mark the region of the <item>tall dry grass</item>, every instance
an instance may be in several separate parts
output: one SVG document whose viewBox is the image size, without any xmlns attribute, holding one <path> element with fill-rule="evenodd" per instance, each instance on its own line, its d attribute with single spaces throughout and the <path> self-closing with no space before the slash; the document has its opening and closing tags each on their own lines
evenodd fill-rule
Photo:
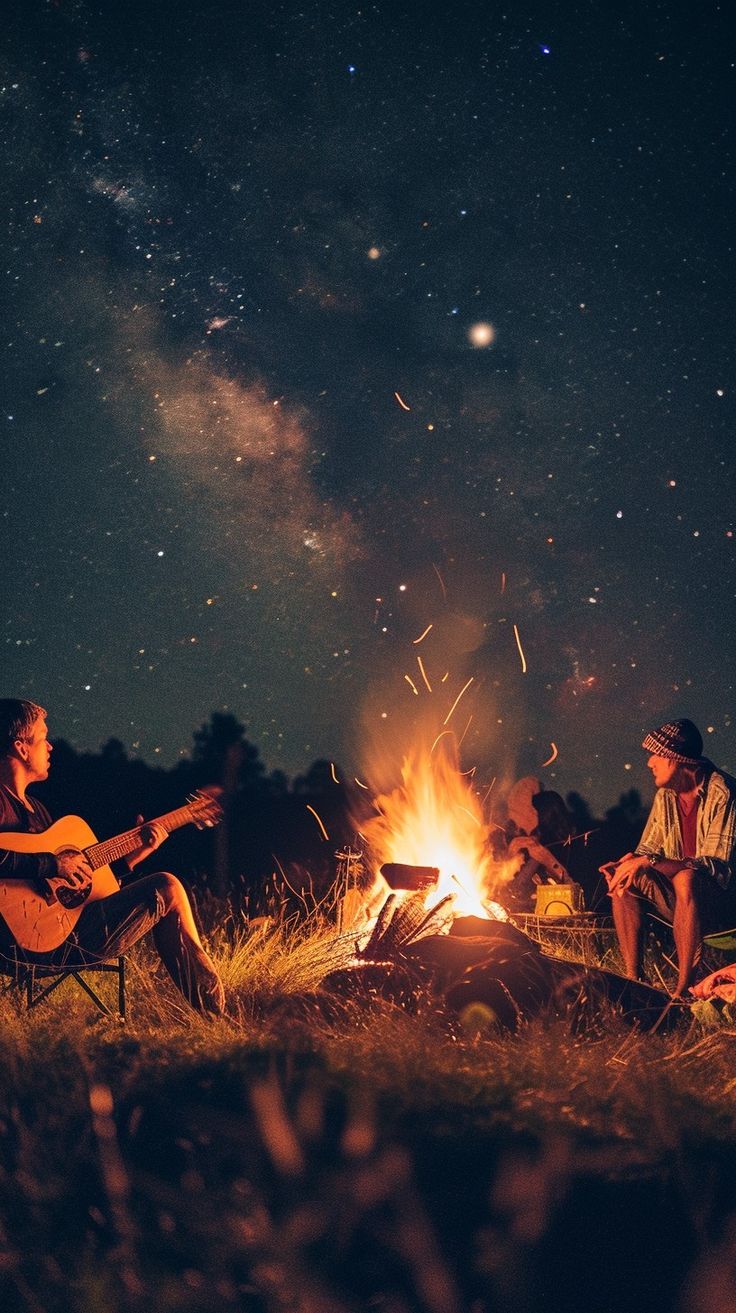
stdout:
<svg viewBox="0 0 736 1313">
<path fill-rule="evenodd" d="M 575 1308 L 573 1285 L 550 1275 L 568 1259 L 556 1249 L 566 1219 L 575 1218 L 572 1252 L 591 1264 L 593 1223 L 586 1201 L 593 1185 L 602 1192 L 613 1238 L 651 1195 L 677 1241 L 668 1263 L 657 1258 L 662 1306 L 700 1313 L 703 1288 L 722 1287 L 736 1253 L 727 1219 L 736 1208 L 736 1029 L 726 1025 L 708 1032 L 698 1020 L 669 1036 L 632 1033 L 613 1014 L 591 1034 L 574 1033 L 564 1018 L 542 1016 L 511 1037 L 449 1019 L 431 995 L 417 997 L 410 1012 L 380 999 L 320 1001 L 319 982 L 354 953 L 352 936 L 337 936 L 332 921 L 312 907 L 303 917 L 273 918 L 236 932 L 227 922 L 211 930 L 207 941 L 229 990 L 228 1016 L 212 1024 L 185 1009 L 144 943 L 129 956 L 130 1017 L 126 1025 L 99 1017 L 70 982 L 31 1015 L 11 990 L 0 999 L 0 1277 L 4 1308 L 51 1312 L 235 1309 L 343 1313 L 363 1308 L 448 1313 Z M 625 1265 L 616 1298 L 600 1295 L 597 1310 L 633 1308 L 630 1287 L 645 1276 Z"/>
</svg>

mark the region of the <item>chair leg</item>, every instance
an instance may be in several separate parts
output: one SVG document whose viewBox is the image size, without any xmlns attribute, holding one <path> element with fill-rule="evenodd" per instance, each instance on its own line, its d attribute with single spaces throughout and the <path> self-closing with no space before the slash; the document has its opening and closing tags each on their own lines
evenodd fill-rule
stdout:
<svg viewBox="0 0 736 1313">
<path fill-rule="evenodd" d="M 71 976 L 86 993 L 100 1011 L 107 1016 L 112 1016 L 113 1014 L 96 992 L 78 972 L 74 971 L 69 973 Z"/>
<path fill-rule="evenodd" d="M 25 988 L 27 1008 L 32 1010 L 42 1002 L 68 978 L 73 978 L 104 1016 L 114 1016 L 113 1012 L 104 1002 L 80 972 L 84 972 L 85 968 L 61 970 L 45 987 L 37 989 L 36 973 L 34 967 L 27 967 L 17 982 Z M 88 969 L 103 972 L 114 972 L 118 978 L 118 1014 L 123 1021 L 126 1016 L 125 978 L 125 958 L 121 955 L 115 965 L 107 963 Z"/>
<path fill-rule="evenodd" d="M 29 1009 L 38 1005 L 63 983 L 66 975 L 60 975 L 54 978 L 51 983 L 35 992 L 35 973 L 31 970 L 28 975 L 27 980 L 27 1004 Z"/>
</svg>

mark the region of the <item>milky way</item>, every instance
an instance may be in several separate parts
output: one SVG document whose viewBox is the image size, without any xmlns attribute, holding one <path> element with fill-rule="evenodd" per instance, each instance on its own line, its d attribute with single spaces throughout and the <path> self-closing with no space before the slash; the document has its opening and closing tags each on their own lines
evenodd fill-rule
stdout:
<svg viewBox="0 0 736 1313">
<path fill-rule="evenodd" d="M 270 766 L 300 772 L 318 755 L 359 768 L 367 737 L 407 738 L 432 697 L 438 724 L 468 678 L 465 762 L 491 775 L 544 767 L 548 787 L 579 789 L 600 806 L 644 781 L 641 731 L 674 714 L 699 722 L 712 757 L 736 770 L 729 632 L 734 618 L 732 297 L 733 75 L 725 12 L 718 4 L 641 6 L 370 5 L 100 4 L 27 1 L 8 29 L 1 92 L 6 158 L 2 186 L 13 225 L 6 252 L 4 444 L 6 542 L 5 693 L 38 698 L 50 709 L 52 732 L 88 748 L 114 735 L 150 761 L 174 762 L 213 709 L 233 710 Z M 413 642 L 430 623 L 423 681 Z"/>
</svg>

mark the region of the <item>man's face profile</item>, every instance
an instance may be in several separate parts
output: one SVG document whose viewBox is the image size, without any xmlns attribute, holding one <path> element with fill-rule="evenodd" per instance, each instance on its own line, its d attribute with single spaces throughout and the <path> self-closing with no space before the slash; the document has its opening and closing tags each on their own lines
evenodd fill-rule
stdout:
<svg viewBox="0 0 736 1313">
<path fill-rule="evenodd" d="M 653 754 L 648 758 L 647 765 L 652 773 L 656 787 L 661 788 L 666 787 L 671 784 L 680 768 L 677 762 L 668 758 Z"/>
<path fill-rule="evenodd" d="M 17 748 L 20 756 L 31 779 L 38 781 L 44 780 L 48 777 L 50 765 L 51 746 L 48 740 L 48 731 L 46 717 L 40 716 L 35 721 L 26 739 L 17 741 Z"/>
</svg>

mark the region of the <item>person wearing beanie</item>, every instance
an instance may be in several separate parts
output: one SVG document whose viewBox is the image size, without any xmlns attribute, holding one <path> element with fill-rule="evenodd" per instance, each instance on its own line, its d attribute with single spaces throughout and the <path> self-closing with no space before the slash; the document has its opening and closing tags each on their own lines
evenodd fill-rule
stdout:
<svg viewBox="0 0 736 1313">
<path fill-rule="evenodd" d="M 686 995 L 699 956 L 703 934 L 736 926 L 736 781 L 703 756 L 703 738 L 691 720 L 683 719 L 664 724 L 646 734 L 642 746 L 650 754 L 647 763 L 658 789 L 637 850 L 600 869 L 607 879 L 615 926 L 628 977 L 641 979 L 645 914 L 653 914 L 672 925 L 678 969 L 676 995 Z"/>
</svg>

